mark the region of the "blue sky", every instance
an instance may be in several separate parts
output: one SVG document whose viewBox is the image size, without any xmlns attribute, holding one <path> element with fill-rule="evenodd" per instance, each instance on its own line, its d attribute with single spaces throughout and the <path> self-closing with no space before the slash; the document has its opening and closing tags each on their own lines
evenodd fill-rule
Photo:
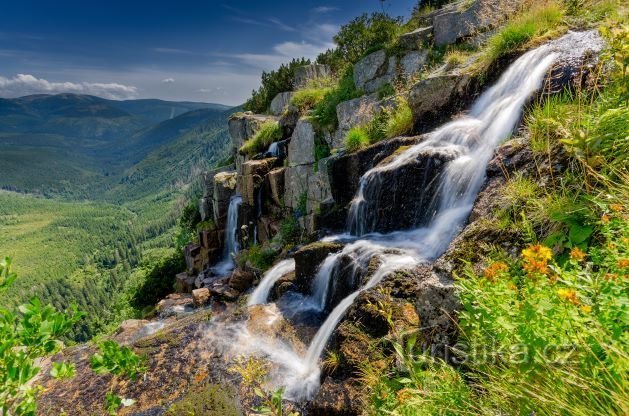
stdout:
<svg viewBox="0 0 629 416">
<path fill-rule="evenodd" d="M 341 25 L 361 13 L 381 10 L 381 2 L 377 0 L 346 0 L 330 2 L 316 0 L 266 1 L 247 1 L 181 0 L 177 1 L 99 0 L 22 0 L 4 2 L 0 16 L 0 97 L 13 97 L 35 93 L 73 92 L 94 94 L 109 98 L 153 98 L 215 102 L 235 105 L 243 102 L 253 88 L 258 86 L 261 71 L 272 69 L 294 57 L 304 56 L 312 58 L 332 45 L 332 37 Z M 389 0 L 384 7 L 392 15 L 408 16 L 415 0 Z"/>
</svg>

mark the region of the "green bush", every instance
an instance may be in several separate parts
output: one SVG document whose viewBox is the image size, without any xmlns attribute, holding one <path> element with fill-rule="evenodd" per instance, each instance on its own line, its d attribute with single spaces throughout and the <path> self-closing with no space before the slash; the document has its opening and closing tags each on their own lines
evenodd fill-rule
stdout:
<svg viewBox="0 0 629 416">
<path fill-rule="evenodd" d="M 323 88 L 306 88 L 296 91 L 293 96 L 291 100 L 291 104 L 297 107 L 302 113 L 313 108 L 322 101 L 329 92 L 333 89 L 329 87 L 325 87 Z"/>
<path fill-rule="evenodd" d="M 81 319 L 82 315 L 73 307 L 70 314 L 61 313 L 49 305 L 43 306 L 38 299 L 32 299 L 29 303 L 19 306 L 17 314 L 0 307 L 0 414 L 7 415 L 33 416 L 37 413 L 36 397 L 41 388 L 33 384 L 33 380 L 40 370 L 37 364 L 41 358 L 55 354 L 64 346 L 60 338 L 67 336 L 74 325 Z M 8 258 L 0 263 L 0 290 L 4 290 L 17 276 L 10 270 L 11 262 Z M 73 373 L 69 366 L 62 363 L 53 363 L 52 377 L 67 377 Z"/>
<path fill-rule="evenodd" d="M 246 141 L 244 145 L 239 149 L 240 153 L 246 154 L 253 156 L 265 150 L 274 142 L 282 139 L 283 135 L 282 130 L 277 121 L 268 121 L 261 125 L 259 129 L 252 138 Z"/>
<path fill-rule="evenodd" d="M 263 113 L 267 112 L 271 102 L 276 95 L 282 92 L 291 91 L 294 89 L 294 73 L 296 68 L 310 64 L 310 60 L 303 58 L 299 59 L 293 59 L 289 64 L 283 64 L 276 70 L 269 72 L 262 72 L 261 85 L 257 91 L 253 90 L 251 98 L 244 104 L 244 110 L 256 113 Z"/>
<path fill-rule="evenodd" d="M 283 220 L 280 224 L 280 229 L 279 234 L 281 238 L 283 245 L 288 246 L 298 244 L 301 242 L 303 231 L 299 224 L 298 219 L 293 216 L 289 216 Z"/>
<path fill-rule="evenodd" d="M 144 359 L 136 354 L 132 349 L 126 346 L 121 346 L 113 340 L 106 340 L 99 345 L 100 352 L 93 355 L 90 360 L 92 370 L 98 374 L 103 374 L 110 373 L 116 376 L 121 376 L 132 380 L 136 379 L 138 375 L 146 371 Z"/>
<path fill-rule="evenodd" d="M 345 147 L 347 151 L 352 152 L 359 150 L 366 147 L 370 145 L 370 140 L 369 135 L 365 128 L 360 126 L 356 126 L 350 130 L 347 134 L 345 138 Z"/>
<path fill-rule="evenodd" d="M 271 267 L 277 257 L 278 253 L 267 245 L 252 245 L 245 251 L 240 254 L 238 258 L 239 265 L 243 266 L 249 263 L 254 267 L 260 270 L 265 271 Z"/>
<path fill-rule="evenodd" d="M 341 77 L 337 86 L 326 93 L 323 98 L 314 108 L 311 113 L 311 118 L 316 125 L 321 128 L 330 131 L 335 130 L 338 126 L 338 122 L 336 110 L 337 105 L 341 103 L 361 96 L 363 92 L 356 88 L 353 78 L 353 71 L 351 67 L 346 69 Z"/>
<path fill-rule="evenodd" d="M 372 13 L 371 15 L 365 14 L 355 18 L 347 24 L 342 26 L 340 30 L 333 38 L 336 48 L 329 50 L 322 54 L 317 58 L 317 62 L 330 65 L 336 71 L 341 71 L 348 65 L 354 64 L 371 51 L 393 46 L 397 39 L 401 31 L 402 18 L 394 18 L 384 13 Z"/>
</svg>

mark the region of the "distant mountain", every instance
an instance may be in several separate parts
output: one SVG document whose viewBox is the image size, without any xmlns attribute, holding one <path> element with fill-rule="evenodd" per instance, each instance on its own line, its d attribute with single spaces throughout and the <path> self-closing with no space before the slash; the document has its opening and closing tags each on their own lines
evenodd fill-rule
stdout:
<svg viewBox="0 0 629 416">
<path fill-rule="evenodd" d="M 113 101 L 91 96 L 70 94 L 53 95 L 34 95 L 13 99 L 0 99 L 0 188 L 47 195 L 74 198 L 99 198 L 114 186 L 120 189 L 118 185 L 131 169 L 151 153 L 163 146 L 167 146 L 194 129 L 204 125 L 206 131 L 226 132 L 229 107 L 217 104 L 144 100 Z M 160 163 L 153 157 L 152 167 Z"/>
</svg>

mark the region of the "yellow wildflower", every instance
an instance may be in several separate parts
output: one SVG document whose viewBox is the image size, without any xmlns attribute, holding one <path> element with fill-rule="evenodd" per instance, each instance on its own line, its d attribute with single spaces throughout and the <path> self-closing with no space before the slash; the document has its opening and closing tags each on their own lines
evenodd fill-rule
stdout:
<svg viewBox="0 0 629 416">
<path fill-rule="evenodd" d="M 610 222 L 610 219 L 608 215 L 607 214 L 603 214 L 605 215 L 602 215 L 601 220 L 602 223 L 606 224 Z"/>
<path fill-rule="evenodd" d="M 577 305 L 580 303 L 577 297 L 577 293 L 575 290 L 562 288 L 557 291 L 558 296 L 561 300 L 566 301 L 575 305 Z"/>
<path fill-rule="evenodd" d="M 571 249 L 570 254 L 570 259 L 575 261 L 580 262 L 584 260 L 586 256 L 586 253 L 577 247 L 575 247 Z"/>
<path fill-rule="evenodd" d="M 582 312 L 588 314 L 592 312 L 592 307 L 588 305 L 581 305 L 580 308 Z"/>
<path fill-rule="evenodd" d="M 608 273 L 604 276 L 604 278 L 605 280 L 610 281 L 615 280 L 618 276 L 616 274 Z"/>
<path fill-rule="evenodd" d="M 612 204 L 608 206 L 611 210 L 615 212 L 619 212 L 623 211 L 623 206 L 620 204 Z"/>
<path fill-rule="evenodd" d="M 618 267 L 622 269 L 627 268 L 629 268 L 629 259 L 619 259 L 617 263 Z"/>
<path fill-rule="evenodd" d="M 546 275 L 549 273 L 548 262 L 552 257 L 552 252 L 550 248 L 537 244 L 538 245 L 533 245 L 522 251 L 523 265 L 524 270 L 530 275 L 538 273 Z"/>
</svg>

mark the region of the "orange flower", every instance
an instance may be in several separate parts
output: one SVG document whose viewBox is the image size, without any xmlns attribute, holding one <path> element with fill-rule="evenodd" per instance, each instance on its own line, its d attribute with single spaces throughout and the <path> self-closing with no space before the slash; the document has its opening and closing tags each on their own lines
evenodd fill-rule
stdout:
<svg viewBox="0 0 629 416">
<path fill-rule="evenodd" d="M 586 253 L 577 247 L 575 247 L 571 249 L 570 254 L 570 259 L 575 261 L 580 262 L 584 260 L 586 256 Z"/>
<path fill-rule="evenodd" d="M 609 223 L 610 221 L 609 215 L 605 214 L 601 217 L 601 222 L 605 224 Z"/>
<path fill-rule="evenodd" d="M 619 259 L 617 263 L 618 267 L 622 269 L 627 268 L 629 268 L 629 259 Z"/>
<path fill-rule="evenodd" d="M 592 312 L 592 307 L 588 305 L 581 305 L 580 308 L 582 312 L 588 314 Z"/>
<path fill-rule="evenodd" d="M 618 276 L 616 274 L 608 273 L 604 276 L 604 278 L 605 280 L 610 281 L 615 280 Z"/>
<path fill-rule="evenodd" d="M 608 206 L 612 211 L 617 212 L 622 212 L 623 210 L 623 206 L 620 204 L 612 204 Z"/>
<path fill-rule="evenodd" d="M 516 289 L 517 291 L 517 286 L 513 283 L 509 283 L 508 286 L 508 288 L 515 291 Z"/>
<path fill-rule="evenodd" d="M 496 277 L 509 271 L 508 265 L 502 262 L 495 262 L 484 271 L 484 276 L 491 281 L 495 283 Z"/>
<path fill-rule="evenodd" d="M 552 257 L 552 252 L 550 248 L 537 244 L 538 245 L 533 245 L 522 251 L 523 265 L 524 270 L 530 275 L 536 274 L 537 273 L 546 275 L 549 273 L 548 262 Z"/>
<path fill-rule="evenodd" d="M 572 304 L 577 305 L 580 303 L 577 296 L 577 292 L 575 290 L 562 288 L 557 291 L 559 298 Z"/>
<path fill-rule="evenodd" d="M 403 388 L 396 393 L 397 399 L 398 402 L 402 404 L 412 399 L 418 394 L 413 391 L 413 390 L 407 388 Z"/>
</svg>

